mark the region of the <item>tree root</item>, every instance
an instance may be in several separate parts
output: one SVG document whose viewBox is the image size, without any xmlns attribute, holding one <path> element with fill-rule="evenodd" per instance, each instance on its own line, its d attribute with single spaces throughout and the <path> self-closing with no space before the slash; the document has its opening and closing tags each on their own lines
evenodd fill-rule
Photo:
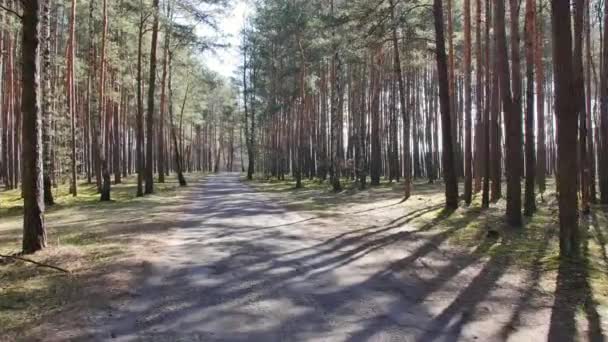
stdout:
<svg viewBox="0 0 608 342">
<path fill-rule="evenodd" d="M 66 269 L 56 266 L 38 262 L 33 260 L 14 255 L 6 255 L 0 254 L 0 257 L 8 259 L 10 259 L 22 261 L 32 263 L 40 267 L 50 268 L 58 271 L 66 273 L 71 274 L 72 272 Z"/>
</svg>

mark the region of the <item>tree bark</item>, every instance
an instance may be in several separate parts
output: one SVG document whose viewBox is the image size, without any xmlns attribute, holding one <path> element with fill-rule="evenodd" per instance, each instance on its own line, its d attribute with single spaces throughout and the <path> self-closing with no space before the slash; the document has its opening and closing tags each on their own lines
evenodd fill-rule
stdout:
<svg viewBox="0 0 608 342">
<path fill-rule="evenodd" d="M 102 180 L 101 201 L 111 201 L 111 183 L 108 163 L 105 152 L 106 137 L 102 129 L 104 113 L 106 108 L 105 103 L 105 97 L 106 57 L 106 39 L 108 27 L 107 8 L 107 0 L 103 0 L 102 23 L 102 34 L 101 47 L 100 68 L 99 95 L 99 128 L 97 129 L 98 145 L 98 157 L 101 165 Z"/>
<path fill-rule="evenodd" d="M 498 64 L 499 66 L 500 90 L 503 108 L 505 115 L 506 139 L 507 209 L 506 210 L 507 222 L 512 226 L 520 226 L 522 222 L 521 209 L 521 187 L 520 178 L 522 174 L 521 169 L 521 164 L 522 160 L 521 155 L 522 138 L 521 125 L 521 108 L 516 100 L 520 79 L 516 76 L 513 83 L 518 85 L 513 87 L 515 98 L 512 96 L 507 53 L 506 35 L 505 28 L 505 10 L 503 1 L 495 1 L 495 32 L 497 36 L 496 43 Z M 512 31 L 517 32 L 517 25 L 512 24 Z M 516 6 L 512 1 L 511 6 Z M 513 74 L 519 74 L 517 70 Z"/>
<path fill-rule="evenodd" d="M 604 151 L 604 153 L 599 153 L 599 177 L 600 199 L 601 204 L 608 204 L 608 153 L 605 152 L 608 151 L 608 6 L 604 6 L 603 31 L 603 36 L 601 62 L 601 69 L 600 86 L 601 90 L 600 109 L 601 114 L 600 123 L 601 136 L 600 137 L 601 146 L 600 151 Z"/>
<path fill-rule="evenodd" d="M 51 153 L 52 145 L 52 117 L 53 117 L 51 100 L 53 92 L 51 85 L 51 74 L 52 70 L 51 59 L 50 9 L 51 4 L 51 0 L 44 0 L 42 12 L 43 17 L 42 20 L 43 49 L 42 80 L 43 84 L 42 113 L 42 118 L 43 122 L 42 129 L 43 153 L 43 176 L 44 198 L 45 205 L 50 206 L 54 205 L 54 199 L 52 191 L 52 182 L 51 178 L 52 162 L 52 157 Z M 1 61 L 0 63 L 0 75 L 2 72 Z"/>
<path fill-rule="evenodd" d="M 535 42 L 536 36 L 535 32 L 536 20 L 535 16 L 536 8 L 535 0 L 526 0 L 525 29 L 526 68 L 526 100 L 525 123 L 525 191 L 524 216 L 531 216 L 536 209 L 535 198 L 535 174 L 536 164 L 535 157 L 534 116 L 534 66 L 535 60 L 534 56 L 535 50 Z"/>
<path fill-rule="evenodd" d="M 147 122 L 146 120 L 147 129 L 145 177 L 145 194 L 150 194 L 154 192 L 154 157 L 153 153 L 154 135 L 154 120 L 155 100 L 157 59 L 157 47 L 159 24 L 159 0 L 152 0 L 153 10 L 152 42 L 151 43 L 150 61 L 148 90 L 147 109 Z"/>
<path fill-rule="evenodd" d="M 472 117 L 471 108 L 472 104 L 471 85 L 471 49 L 472 45 L 471 30 L 471 17 L 470 0 L 464 0 L 464 81 L 465 133 L 465 145 L 464 160 L 465 164 L 464 171 L 465 175 L 464 190 L 464 199 L 466 204 L 470 206 L 472 199 L 472 122 Z"/>
<path fill-rule="evenodd" d="M 559 190 L 558 196 L 559 208 L 560 236 L 560 256 L 573 256 L 578 255 L 579 249 L 577 182 L 578 167 L 576 162 L 577 158 L 577 135 L 578 117 L 577 107 L 574 97 L 575 89 L 573 70 L 571 21 L 570 5 L 568 1 L 551 0 L 552 19 L 553 54 L 554 66 L 555 108 L 557 123 L 558 174 L 557 179 Z"/>
<path fill-rule="evenodd" d="M 545 124 L 545 118 L 544 73 L 543 57 L 544 53 L 543 40 L 543 20 L 542 15 L 543 1 L 539 0 L 539 11 L 536 20 L 535 58 L 536 71 L 537 115 L 537 129 L 538 135 L 537 144 L 536 177 L 541 195 L 544 193 L 546 186 L 546 147 Z"/>
<path fill-rule="evenodd" d="M 44 213 L 45 209 L 44 200 L 42 146 L 42 119 L 40 87 L 40 65 L 41 5 L 39 0 L 30 0 L 22 3 L 23 12 L 22 19 L 23 26 L 22 31 L 22 89 L 21 108 L 24 118 L 22 129 L 23 192 L 24 200 L 24 218 L 22 251 L 27 254 L 33 253 L 46 247 L 47 241 Z"/>
<path fill-rule="evenodd" d="M 136 158 L 135 158 L 137 177 L 137 191 L 136 196 L 140 197 L 144 195 L 143 185 L 144 171 L 144 159 L 143 152 L 144 144 L 143 101 L 142 86 L 143 88 L 142 73 L 142 55 L 145 20 L 143 13 L 143 0 L 140 0 L 140 12 L 141 10 L 138 35 L 138 46 L 137 69 L 137 103 L 136 126 Z"/>
<path fill-rule="evenodd" d="M 585 99 L 585 86 L 583 60 L 583 46 L 584 38 L 583 34 L 584 26 L 584 21 L 585 0 L 575 0 L 573 8 L 574 12 L 574 34 L 573 65 L 573 85 L 575 92 L 573 100 L 576 102 L 577 113 L 579 120 L 579 149 L 580 171 L 581 209 L 584 214 L 589 213 L 590 209 L 589 176 L 590 171 L 589 167 L 587 151 L 587 118 Z"/>
<path fill-rule="evenodd" d="M 395 1 L 391 0 L 392 35 L 392 39 L 394 52 L 394 67 L 395 75 L 398 79 L 399 95 L 399 100 L 400 110 L 403 122 L 403 129 L 404 133 L 403 140 L 404 175 L 404 200 L 407 200 L 411 195 L 411 175 L 410 171 L 411 167 L 410 152 L 410 119 L 407 114 L 406 101 L 406 94 L 402 71 L 400 54 L 397 33 L 397 27 L 398 23 L 395 16 Z"/>
<path fill-rule="evenodd" d="M 440 102 L 442 121 L 442 139 L 443 149 L 442 153 L 443 163 L 446 201 L 445 206 L 447 210 L 455 210 L 458 206 L 458 189 L 456 172 L 454 158 L 454 154 L 451 125 L 449 84 L 447 62 L 445 50 L 443 7 L 442 0 L 434 0 L 433 5 L 434 21 L 436 41 L 436 54 L 440 96 Z"/>
</svg>

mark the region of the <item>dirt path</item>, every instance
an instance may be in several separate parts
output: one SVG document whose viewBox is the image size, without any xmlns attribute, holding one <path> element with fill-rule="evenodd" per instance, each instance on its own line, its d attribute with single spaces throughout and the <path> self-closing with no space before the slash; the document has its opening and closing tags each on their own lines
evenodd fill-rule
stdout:
<svg viewBox="0 0 608 342">
<path fill-rule="evenodd" d="M 481 260 L 471 254 L 458 253 L 443 246 L 446 232 L 433 232 L 432 228 L 415 230 L 406 223 L 419 212 L 404 213 L 402 206 L 382 211 L 348 215 L 337 218 L 313 219 L 283 209 L 262 193 L 257 193 L 241 182 L 236 174 L 212 175 L 203 185 L 192 187 L 190 204 L 181 208 L 175 230 L 168 242 L 169 248 L 155 261 L 148 265 L 147 276 L 130 300 L 115 304 L 108 318 L 98 324 L 91 340 L 136 341 L 459 341 L 545 340 L 549 328 L 552 302 L 529 286 L 525 278 L 507 270 L 509 259 Z M 377 208 L 388 203 L 376 203 Z"/>
</svg>

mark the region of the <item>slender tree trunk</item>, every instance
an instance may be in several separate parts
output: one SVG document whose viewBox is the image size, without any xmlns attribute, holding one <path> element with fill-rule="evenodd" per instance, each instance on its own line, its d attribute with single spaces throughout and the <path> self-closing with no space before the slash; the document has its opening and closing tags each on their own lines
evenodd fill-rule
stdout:
<svg viewBox="0 0 608 342">
<path fill-rule="evenodd" d="M 22 21 L 23 25 L 22 34 L 22 88 L 21 107 L 24 118 L 22 129 L 23 192 L 24 200 L 24 209 L 23 242 L 22 249 L 24 253 L 33 253 L 46 247 L 47 241 L 44 214 L 45 209 L 44 202 L 42 143 L 42 112 L 40 108 L 41 101 L 40 88 L 40 64 L 41 8 L 39 0 L 31 0 L 22 2 Z"/>
<path fill-rule="evenodd" d="M 484 146 L 485 142 L 484 138 L 485 126 L 483 119 L 483 109 L 484 103 L 483 82 L 483 71 L 484 63 L 482 51 L 482 0 L 476 0 L 476 17 L 475 38 L 476 42 L 475 46 L 476 62 L 476 115 L 475 138 L 475 174 L 473 187 L 473 191 L 476 193 L 482 192 L 482 178 L 484 175 L 483 169 L 486 162 L 485 159 Z"/>
<path fill-rule="evenodd" d="M 392 37 L 394 56 L 394 69 L 395 75 L 398 79 L 399 93 L 399 100 L 400 110 L 403 122 L 403 129 L 404 133 L 403 140 L 404 176 L 404 200 L 407 200 L 411 195 L 411 174 L 409 171 L 411 167 L 411 161 L 409 156 L 410 146 L 410 138 L 409 134 L 410 130 L 410 123 L 409 116 L 407 115 L 405 86 L 403 78 L 397 32 L 397 27 L 398 23 L 395 14 L 395 1 L 391 0 Z"/>
<path fill-rule="evenodd" d="M 154 127 L 155 93 L 157 61 L 157 46 L 159 26 L 159 0 L 152 0 L 154 16 L 152 30 L 152 40 L 151 44 L 149 77 L 147 107 L 147 131 L 146 154 L 145 177 L 145 194 L 151 194 L 154 190 L 154 157 L 153 153 L 154 137 Z"/>
<path fill-rule="evenodd" d="M 341 85 L 342 63 L 338 50 L 337 43 L 334 42 L 332 63 L 333 69 L 333 86 L 331 106 L 332 138 L 332 166 L 331 181 L 334 192 L 338 192 L 342 190 L 340 179 L 341 175 L 342 151 L 341 135 L 342 119 L 342 100 L 343 102 Z M 331 14 L 334 15 L 334 3 L 333 0 L 331 2 Z M 335 41 L 335 33 L 332 33 L 332 37 Z"/>
<path fill-rule="evenodd" d="M 371 118 L 371 145 L 370 166 L 371 170 L 370 175 L 371 185 L 380 185 L 381 163 L 381 158 L 380 127 L 380 97 L 381 89 L 380 72 L 379 70 L 382 64 L 382 49 L 380 47 L 374 50 L 375 55 L 372 59 L 371 72 L 371 88 L 370 90 L 372 94 L 370 114 Z M 409 173 L 409 169 L 406 168 L 405 173 Z M 404 153 L 409 153 L 409 151 L 404 151 Z"/>
<path fill-rule="evenodd" d="M 494 29 L 491 32 L 492 39 L 490 53 L 491 63 L 487 69 L 491 74 L 491 102 L 490 106 L 491 118 L 490 126 L 491 152 L 490 154 L 491 158 L 490 164 L 491 168 L 491 200 L 495 202 L 499 200 L 502 196 L 502 159 L 501 136 L 500 118 L 501 114 L 500 105 L 500 87 L 499 74 L 500 66 L 499 59 L 497 55 L 497 35 Z M 496 17 L 495 13 L 491 13 L 492 21 L 492 26 L 495 26 L 494 22 Z M 492 11 L 494 6 L 488 6 L 488 11 Z"/>
<path fill-rule="evenodd" d="M 102 131 L 104 112 L 106 108 L 105 103 L 105 96 L 106 50 L 106 39 L 108 27 L 107 6 L 107 0 L 103 0 L 102 25 L 101 55 L 100 62 L 99 100 L 99 120 L 98 139 L 99 145 L 98 156 L 101 166 L 102 180 L 101 201 L 111 201 L 111 183 L 108 163 L 105 152 L 106 140 L 105 135 Z"/>
<path fill-rule="evenodd" d="M 551 0 L 552 17 L 553 49 L 555 93 L 555 108 L 557 121 L 558 177 L 559 192 L 558 196 L 560 229 L 560 255 L 565 256 L 571 256 L 578 255 L 579 247 L 577 185 L 577 142 L 578 113 L 577 104 L 574 98 L 576 93 L 575 88 L 572 55 L 572 38 L 570 5 L 568 1 Z"/>
<path fill-rule="evenodd" d="M 491 96 L 496 96 L 491 93 L 495 90 L 490 88 L 490 81 L 494 82 L 493 71 L 489 69 L 491 65 L 490 60 L 491 55 L 490 51 L 494 51 L 490 38 L 490 30 L 492 23 L 490 0 L 486 0 L 485 3 L 486 7 L 485 16 L 486 21 L 485 32 L 485 50 L 486 48 L 485 59 L 486 82 L 485 86 L 486 102 L 484 110 L 483 135 L 484 139 L 483 148 L 484 157 L 483 172 L 482 208 L 489 208 L 490 198 L 491 159 L 490 155 L 491 147 L 491 140 L 490 129 L 492 125 L 490 114 L 493 109 L 494 103 L 495 102 L 492 98 L 488 99 Z"/>
<path fill-rule="evenodd" d="M 140 197 L 144 195 L 143 185 L 144 159 L 143 153 L 144 137 L 143 109 L 142 78 L 142 49 L 144 32 L 145 20 L 143 16 L 143 0 L 140 0 L 140 10 L 142 11 L 139 24 L 138 40 L 137 79 L 137 103 L 136 126 L 136 158 L 135 158 L 137 177 L 137 196 Z"/>
<path fill-rule="evenodd" d="M 51 131 L 52 117 L 53 117 L 51 100 L 53 92 L 51 85 L 51 71 L 52 73 L 51 56 L 50 13 L 51 0 L 44 0 L 43 5 L 42 31 L 43 39 L 43 44 L 42 57 L 43 61 L 42 70 L 43 93 L 42 104 L 42 121 L 43 161 L 43 176 L 44 198 L 45 205 L 49 206 L 54 205 L 54 200 L 52 190 L 51 172 L 52 168 L 52 157 L 51 153 L 52 145 Z M 0 63 L 0 75 L 3 70 Z"/>
<path fill-rule="evenodd" d="M 173 105 L 172 98 L 173 100 L 172 77 L 172 53 L 170 50 L 169 55 L 169 74 L 168 79 L 169 101 L 169 109 L 170 123 L 171 135 L 173 142 L 174 152 L 175 166 L 175 170 L 177 174 L 179 184 L 183 187 L 187 186 L 186 180 L 183 174 L 182 160 L 179 148 L 176 129 L 174 124 Z M 188 84 L 187 86 L 183 103 L 185 104 L 189 90 L 190 85 Z M 184 105 L 182 105 L 182 115 L 183 113 Z"/>
<path fill-rule="evenodd" d="M 458 189 L 456 172 L 454 158 L 454 154 L 451 125 L 449 85 L 447 61 L 445 50 L 444 25 L 442 0 L 433 0 L 433 7 L 436 42 L 436 54 L 440 96 L 440 102 L 442 121 L 442 134 L 443 152 L 442 150 L 446 201 L 446 209 L 451 210 L 455 210 L 458 206 Z"/>
<path fill-rule="evenodd" d="M 591 5 L 591 1 L 587 1 L 586 6 L 585 29 L 586 53 L 586 57 L 587 61 L 585 69 L 587 91 L 586 94 L 586 109 L 587 113 L 586 120 L 587 135 L 586 140 L 587 140 L 589 175 L 589 199 L 591 203 L 596 203 L 596 161 L 592 118 L 594 111 L 591 102 L 592 97 L 591 76 L 592 75 L 591 71 L 593 63 L 592 53 L 591 26 L 591 13 L 590 9 Z"/>
<path fill-rule="evenodd" d="M 464 194 L 465 203 L 470 206 L 472 199 L 472 117 L 471 108 L 472 104 L 471 85 L 471 49 L 472 45 L 471 30 L 471 17 L 470 0 L 464 0 L 464 74 L 464 81 L 465 131 L 465 147 L 464 158 L 465 164 L 464 171 L 465 175 Z"/>
<path fill-rule="evenodd" d="M 600 109 L 601 114 L 600 123 L 601 136 L 600 137 L 601 146 L 599 151 L 604 151 L 604 153 L 599 153 L 599 177 L 600 199 L 601 204 L 608 204 L 608 153 L 605 152 L 608 151 L 608 6 L 604 6 L 603 27 L 603 36 L 601 60 L 600 85 L 601 90 Z"/>
<path fill-rule="evenodd" d="M 495 30 L 497 37 L 497 56 L 499 63 L 500 85 L 500 89 L 503 107 L 505 115 L 506 139 L 506 159 L 507 181 L 507 205 L 506 214 L 508 223 L 513 226 L 520 226 L 522 222 L 521 209 L 521 164 L 522 160 L 521 155 L 522 138 L 521 125 L 521 107 L 517 101 L 518 91 L 520 84 L 519 76 L 514 76 L 514 91 L 515 97 L 512 97 L 509 73 L 509 66 L 507 52 L 505 26 L 505 13 L 504 2 L 500 1 L 495 1 Z M 512 23 L 512 35 L 518 31 L 518 25 Z M 514 67 L 514 75 L 518 75 L 519 71 Z M 517 6 L 512 1 L 510 6 Z M 512 41 L 520 41 L 512 37 Z M 513 62 L 519 67 L 518 61 Z M 519 53 L 513 53 L 515 56 Z"/>
<path fill-rule="evenodd" d="M 536 166 L 535 157 L 534 116 L 534 64 L 535 42 L 536 36 L 535 31 L 536 21 L 535 14 L 536 8 L 535 0 L 526 0 L 525 29 L 526 67 L 526 100 L 525 123 L 525 156 L 526 160 L 525 167 L 525 194 L 524 215 L 531 216 L 536 209 L 535 198 L 535 172 Z"/>
<path fill-rule="evenodd" d="M 74 76 L 75 70 L 74 66 L 75 48 L 75 31 L 76 9 L 76 0 L 72 0 L 71 7 L 69 42 L 68 53 L 68 76 L 67 89 L 68 110 L 70 117 L 71 147 L 71 180 L 70 191 L 73 196 L 77 196 L 77 181 L 76 158 L 76 98 Z"/>
<path fill-rule="evenodd" d="M 164 126 L 165 122 L 165 113 L 167 105 L 166 96 L 166 89 L 168 53 L 170 46 L 170 37 L 171 33 L 169 29 L 170 25 L 166 25 L 164 40 L 163 57 L 163 63 L 161 87 L 161 95 L 159 112 L 160 112 L 158 135 L 158 152 L 157 150 L 158 158 L 158 183 L 165 183 L 165 137 L 164 139 L 165 130 Z M 167 1 L 167 17 L 171 19 L 171 0 Z"/>
<path fill-rule="evenodd" d="M 537 130 L 538 134 L 537 145 L 537 164 L 536 176 L 540 193 L 543 194 L 546 187 L 546 147 L 545 124 L 545 116 L 544 75 L 543 54 L 544 56 L 543 37 L 543 20 L 542 15 L 543 1 L 539 0 L 539 11 L 536 20 L 535 58 L 536 72 L 537 120 Z"/>
<path fill-rule="evenodd" d="M 579 120 L 579 151 L 580 169 L 581 209 L 584 214 L 589 213 L 590 209 L 589 178 L 590 173 L 587 153 L 587 118 L 585 99 L 585 86 L 583 60 L 584 22 L 585 0 L 575 0 L 573 8 L 574 10 L 574 35 L 573 66 L 573 86 L 575 91 L 574 100 L 576 103 L 577 113 Z"/>
</svg>

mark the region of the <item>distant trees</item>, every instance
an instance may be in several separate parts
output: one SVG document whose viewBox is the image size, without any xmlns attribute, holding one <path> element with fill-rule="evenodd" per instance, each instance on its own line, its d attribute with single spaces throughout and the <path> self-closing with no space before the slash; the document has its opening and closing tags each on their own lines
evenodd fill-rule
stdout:
<svg viewBox="0 0 608 342">
<path fill-rule="evenodd" d="M 217 27 L 215 20 L 227 7 L 228 1 L 162 1 L 166 12 L 160 9 L 161 1 L 127 0 L 122 1 L 64 0 L 12 1 L 0 0 L 0 166 L 0 182 L 9 190 L 21 187 L 24 199 L 24 230 L 23 251 L 29 254 L 45 247 L 44 205 L 54 205 L 56 188 L 67 183 L 71 194 L 78 195 L 79 181 L 95 182 L 102 201 L 111 200 L 112 179 L 116 184 L 133 172 L 146 173 L 146 191 L 150 192 L 154 180 L 149 176 L 156 170 L 162 177 L 175 170 L 181 185 L 187 184 L 183 173 L 198 170 L 207 170 L 218 161 L 209 154 L 225 156 L 224 166 L 231 166 L 235 149 L 233 127 L 226 125 L 226 134 L 213 135 L 222 125 L 214 118 L 224 115 L 223 107 L 206 108 L 206 96 L 212 92 L 212 84 L 222 84 L 218 88 L 234 92 L 230 84 L 202 66 L 194 57 L 201 51 L 220 46 L 219 42 L 193 34 L 194 23 Z M 157 87 L 157 43 L 159 38 L 164 42 L 162 80 Z M 176 10 L 189 24 L 174 22 L 172 14 Z M 221 96 L 221 102 L 232 104 L 235 96 Z M 179 106 L 177 120 L 173 121 L 174 106 Z M 231 119 L 236 116 L 236 109 L 228 114 Z M 147 92 L 147 104 L 143 100 L 144 88 Z"/>
</svg>

